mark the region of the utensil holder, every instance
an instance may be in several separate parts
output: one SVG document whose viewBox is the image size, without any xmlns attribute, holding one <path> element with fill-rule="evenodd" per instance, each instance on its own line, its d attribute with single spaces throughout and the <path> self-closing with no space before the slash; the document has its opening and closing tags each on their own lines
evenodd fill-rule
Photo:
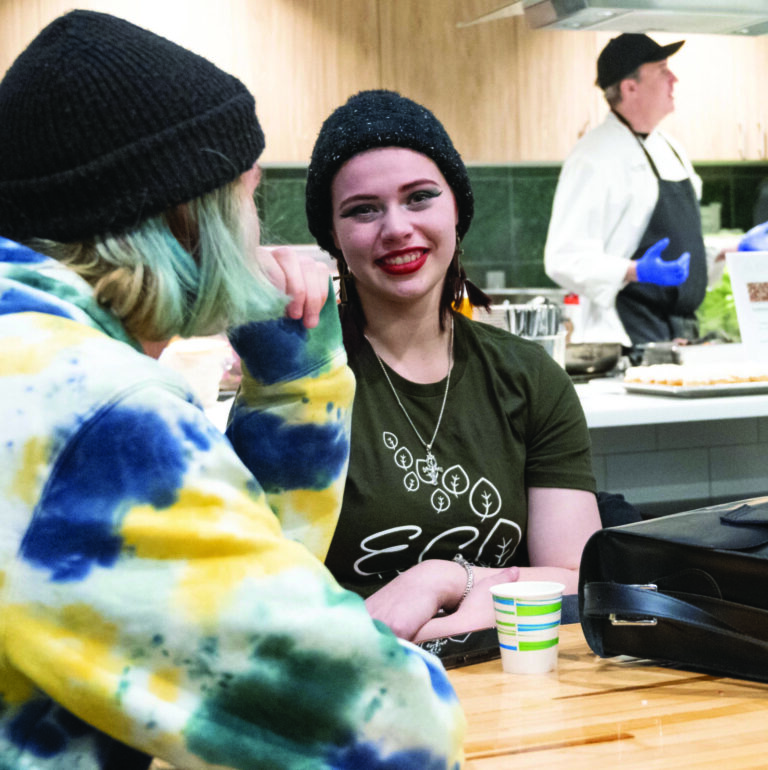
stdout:
<svg viewBox="0 0 768 770">
<path fill-rule="evenodd" d="M 526 339 L 535 342 L 545 349 L 548 354 L 565 370 L 566 332 L 561 331 L 551 335 L 531 336 L 519 335 Z"/>
</svg>

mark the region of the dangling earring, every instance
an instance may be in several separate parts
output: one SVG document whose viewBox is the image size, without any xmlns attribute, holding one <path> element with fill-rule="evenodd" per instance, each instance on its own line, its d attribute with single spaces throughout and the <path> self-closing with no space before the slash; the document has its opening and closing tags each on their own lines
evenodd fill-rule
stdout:
<svg viewBox="0 0 768 770">
<path fill-rule="evenodd" d="M 343 259 L 337 258 L 339 287 L 339 304 L 343 306 L 348 305 L 348 288 L 354 279 L 348 268 L 347 264 Z"/>
<path fill-rule="evenodd" d="M 456 244 L 452 263 L 454 286 L 453 294 L 455 302 L 459 303 L 463 297 L 464 293 L 464 283 L 466 279 L 466 275 L 461 261 L 464 255 L 464 251 L 462 245 L 460 236 L 457 227 L 456 238 Z"/>
<path fill-rule="evenodd" d="M 463 307 L 467 315 L 471 315 L 471 307 L 481 307 L 487 309 L 491 306 L 491 298 L 470 281 L 462 263 L 464 253 L 457 227 L 456 248 L 452 265 L 455 270 L 455 286 L 454 301 L 457 308 Z"/>
<path fill-rule="evenodd" d="M 460 235 L 457 226 L 456 231 L 456 244 L 454 258 L 457 264 L 457 269 L 459 268 L 461 260 L 464 256 L 464 252 L 462 244 Z"/>
</svg>

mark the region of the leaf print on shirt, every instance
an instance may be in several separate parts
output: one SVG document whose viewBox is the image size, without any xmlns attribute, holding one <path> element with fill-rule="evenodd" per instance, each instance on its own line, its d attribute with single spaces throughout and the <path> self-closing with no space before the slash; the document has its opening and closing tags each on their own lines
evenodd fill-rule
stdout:
<svg viewBox="0 0 768 770">
<path fill-rule="evenodd" d="M 418 490 L 420 486 L 420 481 L 418 476 L 413 470 L 404 476 L 403 482 L 406 490 L 410 492 L 414 492 Z"/>
<path fill-rule="evenodd" d="M 406 470 L 410 469 L 413 464 L 413 457 L 409 450 L 405 447 L 401 447 L 394 455 L 395 465 L 401 469 Z"/>
<path fill-rule="evenodd" d="M 476 482 L 470 493 L 470 505 L 474 513 L 484 520 L 496 516 L 501 509 L 502 503 L 501 497 L 496 487 L 487 479 L 483 477 Z"/>
<path fill-rule="evenodd" d="M 442 484 L 445 490 L 456 497 L 466 493 L 470 486 L 470 480 L 468 475 L 461 465 L 456 464 L 448 468 L 444 473 L 442 479 Z"/>
<path fill-rule="evenodd" d="M 451 504 L 450 496 L 441 488 L 437 488 L 432 494 L 430 500 L 433 508 L 438 514 L 448 510 Z"/>
<path fill-rule="evenodd" d="M 395 449 L 398 445 L 398 440 L 395 434 L 385 431 L 383 434 L 383 441 L 386 447 L 390 449 Z"/>
<path fill-rule="evenodd" d="M 500 517 L 494 523 L 493 527 L 479 548 L 474 560 L 479 566 L 504 566 L 510 561 L 522 539 L 522 530 L 516 522 Z"/>
</svg>

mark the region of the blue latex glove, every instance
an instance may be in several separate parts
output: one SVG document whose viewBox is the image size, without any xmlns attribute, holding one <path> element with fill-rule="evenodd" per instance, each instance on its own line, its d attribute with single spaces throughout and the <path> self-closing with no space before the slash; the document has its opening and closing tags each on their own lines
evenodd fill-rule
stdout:
<svg viewBox="0 0 768 770">
<path fill-rule="evenodd" d="M 768 251 L 768 222 L 765 222 L 750 229 L 743 237 L 738 245 L 738 251 Z"/>
<path fill-rule="evenodd" d="M 675 260 L 667 261 L 661 258 L 661 253 L 669 244 L 669 238 L 663 238 L 649 248 L 636 263 L 637 278 L 639 282 L 651 283 L 662 286 L 677 286 L 685 282 L 689 274 L 690 252 L 685 252 Z"/>
</svg>

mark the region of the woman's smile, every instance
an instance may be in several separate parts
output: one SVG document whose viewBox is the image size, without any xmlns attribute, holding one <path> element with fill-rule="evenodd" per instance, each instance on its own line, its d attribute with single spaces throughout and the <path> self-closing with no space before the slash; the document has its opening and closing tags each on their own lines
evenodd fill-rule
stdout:
<svg viewBox="0 0 768 770">
<path fill-rule="evenodd" d="M 380 269 L 391 275 L 400 275 L 409 274 L 417 271 L 423 266 L 427 259 L 428 255 L 428 249 L 409 250 L 396 252 L 388 254 L 374 261 Z"/>
</svg>

